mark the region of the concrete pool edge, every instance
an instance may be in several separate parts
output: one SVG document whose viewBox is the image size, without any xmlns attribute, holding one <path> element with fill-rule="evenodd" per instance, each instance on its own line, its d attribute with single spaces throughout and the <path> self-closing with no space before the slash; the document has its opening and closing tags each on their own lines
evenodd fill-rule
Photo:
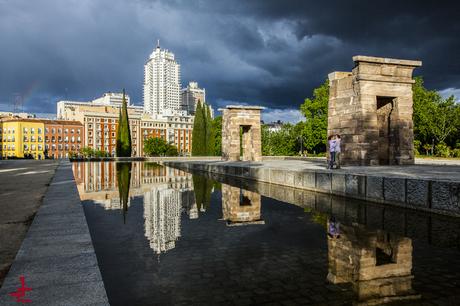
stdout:
<svg viewBox="0 0 460 306">
<path fill-rule="evenodd" d="M 354 173 L 343 170 L 298 169 L 300 170 L 264 166 L 261 162 L 253 164 L 246 162 L 217 162 L 203 161 L 199 162 L 193 161 L 188 162 L 180 161 L 162 161 L 163 165 L 184 170 L 195 170 L 252 180 L 299 189 L 312 191 L 368 201 L 381 204 L 386 204 L 432 213 L 456 217 L 460 217 L 460 182 L 437 179 L 399 177 L 392 175 Z"/>
<path fill-rule="evenodd" d="M 71 165 L 68 161 L 63 161 L 59 165 L 43 200 L 42 204 L 31 225 L 0 290 L 0 305 L 17 305 L 16 299 L 8 294 L 14 292 L 21 286 L 20 276 L 24 276 L 26 286 L 33 289 L 25 293 L 25 299 L 29 299 L 36 305 L 88 304 L 109 305 L 106 293 L 86 219 L 73 176 Z"/>
</svg>

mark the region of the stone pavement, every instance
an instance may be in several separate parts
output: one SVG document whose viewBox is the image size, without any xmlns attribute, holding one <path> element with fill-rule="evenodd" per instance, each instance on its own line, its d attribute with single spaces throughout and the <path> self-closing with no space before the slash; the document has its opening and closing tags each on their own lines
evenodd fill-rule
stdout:
<svg viewBox="0 0 460 306">
<path fill-rule="evenodd" d="M 46 191 L 58 165 L 58 161 L 48 160 L 44 161 L 30 160 L 4 160 L 0 162 L 0 208 L 1 212 L 0 217 L 0 287 L 18 251 L 35 214 L 39 208 L 41 204 Z"/>
<path fill-rule="evenodd" d="M 20 276 L 24 275 L 26 286 L 32 288 L 31 292 L 26 292 L 25 298 L 30 299 L 34 305 L 107 305 L 108 302 L 88 228 L 73 177 L 71 166 L 69 162 L 61 162 L 59 167 L 46 194 L 42 204 L 26 236 L 0 291 L 0 305 L 17 305 L 15 299 L 8 294 L 17 290 L 20 286 Z"/>
<path fill-rule="evenodd" d="M 444 180 L 460 182 L 460 160 L 425 159 L 416 159 L 416 165 L 390 166 L 346 166 L 341 169 L 334 169 L 333 172 L 359 174 L 366 174 L 378 176 L 385 176 L 411 178 L 418 178 Z M 309 158 L 308 160 L 292 159 L 286 159 L 282 160 L 267 157 L 260 163 L 256 163 L 262 166 L 292 170 L 326 170 L 326 160 L 323 158 Z M 240 162 L 234 164 L 244 164 Z"/>
</svg>

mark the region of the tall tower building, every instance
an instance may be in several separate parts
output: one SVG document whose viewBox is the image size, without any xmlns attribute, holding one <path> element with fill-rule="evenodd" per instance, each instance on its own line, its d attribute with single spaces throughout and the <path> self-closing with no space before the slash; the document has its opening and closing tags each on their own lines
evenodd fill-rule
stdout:
<svg viewBox="0 0 460 306">
<path fill-rule="evenodd" d="M 206 102 L 206 93 L 204 87 L 203 89 L 199 88 L 197 82 L 189 82 L 188 86 L 181 90 L 181 109 L 185 111 L 190 115 L 194 115 L 199 100 L 202 104 Z"/>
<path fill-rule="evenodd" d="M 144 67 L 144 112 L 154 115 L 165 115 L 177 113 L 180 109 L 181 100 L 180 93 L 181 84 L 180 79 L 180 65 L 176 62 L 174 54 L 166 50 L 160 48 L 158 40 L 157 47 L 154 49 Z"/>
</svg>

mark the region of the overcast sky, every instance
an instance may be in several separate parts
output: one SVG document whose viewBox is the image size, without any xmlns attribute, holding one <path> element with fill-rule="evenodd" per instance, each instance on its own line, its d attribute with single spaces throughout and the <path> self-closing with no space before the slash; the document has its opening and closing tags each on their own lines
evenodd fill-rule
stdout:
<svg viewBox="0 0 460 306">
<path fill-rule="evenodd" d="M 143 66 L 159 38 L 162 48 L 172 50 L 181 66 L 182 86 L 193 80 L 206 89 L 208 101 L 216 108 L 231 103 L 244 103 L 267 106 L 264 117 L 266 121 L 283 120 L 295 121 L 301 118 L 297 110 L 305 98 L 312 95 L 312 90 L 323 82 L 330 71 L 353 69 L 352 56 L 357 54 L 423 60 L 423 67 L 416 69 L 416 75 L 423 75 L 427 88 L 441 90 L 443 95 L 460 94 L 460 6 L 458 1 L 377 1 L 270 1 L 228 1 L 204 0 L 194 1 L 101 0 L 0 0 L 0 110 L 12 110 L 15 95 L 20 94 L 23 98 L 25 111 L 41 113 L 56 113 L 56 101 L 64 98 L 85 101 L 93 99 L 108 91 L 120 91 L 124 86 L 135 104 L 142 105 Z"/>
</svg>

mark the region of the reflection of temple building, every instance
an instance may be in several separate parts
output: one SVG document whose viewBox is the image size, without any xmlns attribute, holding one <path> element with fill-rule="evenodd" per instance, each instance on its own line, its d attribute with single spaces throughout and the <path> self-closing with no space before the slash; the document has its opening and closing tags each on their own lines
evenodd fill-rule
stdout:
<svg viewBox="0 0 460 306">
<path fill-rule="evenodd" d="M 227 220 L 228 225 L 258 224 L 264 224 L 264 222 L 261 218 L 261 198 L 260 194 L 228 185 L 226 184 L 222 184 L 222 205 L 223 219 Z"/>
<path fill-rule="evenodd" d="M 412 240 L 406 237 L 399 237 L 380 230 L 370 231 L 358 225 L 350 226 L 340 225 L 340 234 L 334 238 L 328 236 L 328 251 L 329 267 L 328 280 L 333 283 L 351 283 L 357 296 L 357 304 L 374 305 L 400 300 L 415 299 L 420 298 L 412 288 Z"/>
</svg>

